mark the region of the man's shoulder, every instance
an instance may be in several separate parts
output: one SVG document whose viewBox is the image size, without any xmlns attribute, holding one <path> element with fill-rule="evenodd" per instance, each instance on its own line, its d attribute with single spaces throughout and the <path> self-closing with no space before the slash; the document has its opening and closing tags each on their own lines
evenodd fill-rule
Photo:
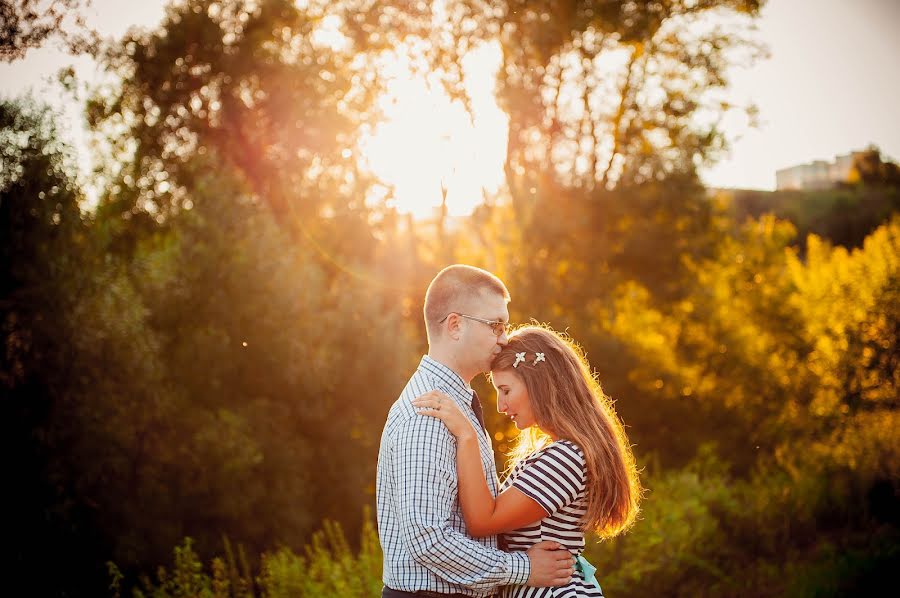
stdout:
<svg viewBox="0 0 900 598">
<path fill-rule="evenodd" d="M 392 410 L 396 408 L 402 412 L 410 414 L 415 414 L 411 406 L 411 401 L 417 397 L 427 392 L 434 390 L 445 390 L 445 385 L 442 380 L 426 370 L 420 367 L 412 375 L 392 407 Z"/>
<path fill-rule="evenodd" d="M 404 425 L 406 421 L 415 415 L 414 409 L 411 404 L 409 399 L 402 395 L 391 405 L 388 414 L 385 429 L 385 433 L 391 433 L 397 428 Z"/>
<path fill-rule="evenodd" d="M 411 403 L 412 400 L 424 393 L 437 388 L 436 381 L 420 368 L 414 372 L 398 397 L 391 406 L 388 411 L 387 426 L 402 424 L 416 415 L 417 415 Z"/>
<path fill-rule="evenodd" d="M 425 416 L 417 412 L 408 399 L 401 397 L 394 404 L 389 413 L 385 431 L 392 439 L 399 435 L 422 434 L 430 434 L 438 432 L 442 435 L 446 434 L 452 436 L 442 422 L 437 418 Z"/>
<path fill-rule="evenodd" d="M 441 382 L 420 369 L 415 372 L 398 398 L 390 408 L 384 432 L 388 439 L 393 444 L 409 439 L 424 436 L 445 438 L 453 438 L 445 426 L 439 419 L 418 414 L 410 401 L 430 390 L 443 390 Z"/>
</svg>

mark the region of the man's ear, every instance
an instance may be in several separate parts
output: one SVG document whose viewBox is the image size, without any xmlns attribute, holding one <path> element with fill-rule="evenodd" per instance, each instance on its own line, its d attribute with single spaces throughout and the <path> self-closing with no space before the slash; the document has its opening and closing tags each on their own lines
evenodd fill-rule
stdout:
<svg viewBox="0 0 900 598">
<path fill-rule="evenodd" d="M 458 340 L 461 333 L 461 322 L 462 318 L 456 313 L 451 313 L 448 317 L 444 324 L 447 335 L 454 340 Z"/>
</svg>

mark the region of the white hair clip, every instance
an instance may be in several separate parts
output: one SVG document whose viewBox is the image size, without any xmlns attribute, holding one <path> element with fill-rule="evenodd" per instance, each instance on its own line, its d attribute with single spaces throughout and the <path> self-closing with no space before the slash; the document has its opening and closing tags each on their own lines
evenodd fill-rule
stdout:
<svg viewBox="0 0 900 598">
<path fill-rule="evenodd" d="M 544 353 L 538 352 L 537 354 L 536 352 L 536 357 L 533 363 L 535 366 L 538 362 L 545 361 L 546 361 Z"/>
<path fill-rule="evenodd" d="M 516 357 L 515 361 L 513 365 L 514 368 L 517 368 L 518 364 L 524 362 L 526 353 L 524 352 L 519 352 L 521 353 L 516 353 Z"/>
</svg>

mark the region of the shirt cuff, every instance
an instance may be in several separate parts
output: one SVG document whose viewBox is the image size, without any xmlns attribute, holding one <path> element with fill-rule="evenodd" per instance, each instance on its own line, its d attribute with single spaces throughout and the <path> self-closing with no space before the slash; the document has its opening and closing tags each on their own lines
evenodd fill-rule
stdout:
<svg viewBox="0 0 900 598">
<path fill-rule="evenodd" d="M 530 577 L 531 569 L 531 565 L 530 560 L 525 552 L 513 552 L 507 554 L 507 564 L 509 575 L 508 585 L 525 585 Z"/>
</svg>

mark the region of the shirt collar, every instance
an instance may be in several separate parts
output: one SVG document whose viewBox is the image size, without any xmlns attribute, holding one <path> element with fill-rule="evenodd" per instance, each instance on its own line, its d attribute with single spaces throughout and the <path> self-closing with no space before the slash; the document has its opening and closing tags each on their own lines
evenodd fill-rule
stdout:
<svg viewBox="0 0 900 598">
<path fill-rule="evenodd" d="M 460 399 L 464 399 L 468 402 L 472 400 L 473 390 L 470 385 L 463 380 L 455 371 L 427 355 L 424 355 L 418 367 L 428 374 L 440 380 L 448 389 L 453 391 L 458 394 Z"/>
</svg>

